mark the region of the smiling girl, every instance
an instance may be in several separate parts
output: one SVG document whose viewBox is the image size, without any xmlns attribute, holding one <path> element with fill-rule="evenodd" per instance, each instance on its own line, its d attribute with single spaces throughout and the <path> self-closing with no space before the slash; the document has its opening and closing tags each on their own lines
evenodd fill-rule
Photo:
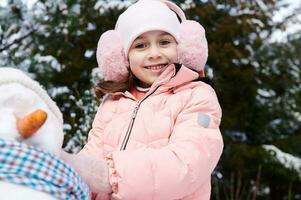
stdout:
<svg viewBox="0 0 301 200">
<path fill-rule="evenodd" d="M 217 164 L 223 149 L 223 143 L 219 128 L 221 117 L 221 109 L 214 91 L 211 86 L 201 81 L 208 52 L 204 29 L 198 22 L 187 20 L 182 10 L 172 2 L 164 0 L 141 0 L 131 6 L 119 16 L 115 29 L 105 32 L 99 40 L 97 52 L 97 61 L 104 75 L 104 80 L 97 85 L 96 95 L 103 100 L 94 119 L 87 143 L 80 153 L 72 155 L 62 152 L 62 157 L 74 167 L 82 176 L 99 199 L 146 200 L 150 199 L 159 200 L 210 200 L 211 186 L 211 174 Z"/>
</svg>

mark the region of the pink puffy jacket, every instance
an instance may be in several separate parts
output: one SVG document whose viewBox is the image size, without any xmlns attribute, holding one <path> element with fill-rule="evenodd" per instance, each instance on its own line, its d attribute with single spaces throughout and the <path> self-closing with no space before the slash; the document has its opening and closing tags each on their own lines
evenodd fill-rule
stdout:
<svg viewBox="0 0 301 200">
<path fill-rule="evenodd" d="M 223 147 L 223 142 L 219 128 L 221 117 L 221 109 L 214 91 L 209 85 L 199 81 L 192 82 L 200 75 L 184 66 L 176 73 L 176 65 L 170 65 L 160 76 L 143 99 L 139 101 L 129 92 L 113 94 L 107 97 L 99 108 L 93 123 L 93 126 L 89 134 L 88 142 L 82 151 L 86 151 L 95 156 L 107 159 L 110 169 L 110 181 L 113 191 L 112 198 L 126 200 L 210 200 L 211 182 L 211 174 L 221 155 Z"/>
</svg>

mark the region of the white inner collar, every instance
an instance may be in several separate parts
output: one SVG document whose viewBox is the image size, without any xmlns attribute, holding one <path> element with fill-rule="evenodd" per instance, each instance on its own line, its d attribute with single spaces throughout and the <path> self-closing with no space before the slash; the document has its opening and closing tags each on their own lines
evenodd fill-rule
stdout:
<svg viewBox="0 0 301 200">
<path fill-rule="evenodd" d="M 136 85 L 136 89 L 141 92 L 146 92 L 150 90 L 150 87 L 145 88 L 137 86 Z"/>
</svg>

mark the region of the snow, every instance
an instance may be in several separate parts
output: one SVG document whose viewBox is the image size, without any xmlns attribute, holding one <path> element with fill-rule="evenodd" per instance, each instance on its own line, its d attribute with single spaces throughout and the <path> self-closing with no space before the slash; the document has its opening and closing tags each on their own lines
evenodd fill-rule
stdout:
<svg viewBox="0 0 301 200">
<path fill-rule="evenodd" d="M 272 155 L 274 155 L 278 162 L 282 164 L 285 168 L 294 170 L 298 172 L 300 180 L 301 178 L 301 158 L 294 156 L 288 153 L 284 152 L 275 146 L 273 145 L 263 145 L 263 148 Z"/>
<path fill-rule="evenodd" d="M 253 11 L 248 8 L 246 8 L 241 10 L 237 10 L 237 8 L 231 8 L 230 11 L 230 15 L 234 16 L 247 15 L 251 15 L 255 14 L 255 11 Z"/>
<path fill-rule="evenodd" d="M 96 29 L 96 25 L 93 23 L 89 22 L 87 25 L 86 31 L 87 30 L 91 31 Z"/>
<path fill-rule="evenodd" d="M 252 24 L 256 24 L 260 26 L 260 27 L 264 27 L 264 23 L 261 21 L 257 19 L 254 18 L 250 19 L 250 20 Z"/>
<path fill-rule="evenodd" d="M 77 5 L 73 5 L 71 9 L 71 11 L 77 15 L 79 15 L 81 12 L 81 8 L 79 4 L 75 4 Z"/>
<path fill-rule="evenodd" d="M 268 9 L 268 8 L 265 3 L 261 0 L 257 0 L 255 1 L 263 11 L 267 11 Z"/>
<path fill-rule="evenodd" d="M 54 98 L 57 96 L 67 93 L 71 92 L 70 91 L 70 89 L 68 87 L 64 86 L 60 87 L 58 87 L 50 89 L 47 91 L 49 92 L 51 97 Z"/>
<path fill-rule="evenodd" d="M 41 68 L 41 71 L 44 67 L 43 66 L 45 63 L 50 64 L 51 67 L 57 71 L 61 71 L 64 67 L 64 65 L 61 65 L 55 57 L 49 55 L 45 56 L 39 55 L 41 54 L 37 54 L 34 56 L 34 60 L 38 62 L 39 63 L 35 65 Z"/>
<path fill-rule="evenodd" d="M 91 80 L 94 85 L 96 85 L 100 80 L 104 78 L 104 77 L 103 73 L 100 68 L 96 67 L 98 68 L 94 68 L 91 73 Z"/>
<path fill-rule="evenodd" d="M 287 28 L 285 31 L 279 29 L 275 31 L 274 32 L 271 37 L 270 40 L 272 42 L 278 42 L 287 40 L 285 38 L 290 34 L 297 33 L 295 32 L 301 31 L 301 0 L 286 0 L 284 1 L 279 1 L 283 4 L 287 4 L 288 6 L 281 9 L 273 16 L 273 21 L 276 22 L 280 22 L 293 13 L 295 9 L 299 8 L 299 10 L 295 13 L 297 13 L 292 19 L 288 21 Z"/>
<path fill-rule="evenodd" d="M 94 8 L 95 10 L 99 10 L 99 11 L 101 14 L 105 12 L 107 10 L 111 8 L 116 8 L 120 9 L 120 10 L 125 8 L 128 7 L 136 1 L 132 0 L 124 0 L 126 1 L 114 0 L 108 1 L 102 0 L 98 0 L 95 5 Z"/>
<path fill-rule="evenodd" d="M 268 98 L 274 97 L 276 96 L 276 92 L 275 91 L 271 89 L 266 89 L 262 88 L 257 90 L 257 94 L 261 96 L 261 97 Z"/>
<path fill-rule="evenodd" d="M 93 50 L 86 50 L 84 54 L 85 57 L 87 58 L 91 58 L 93 56 L 94 52 Z"/>
</svg>

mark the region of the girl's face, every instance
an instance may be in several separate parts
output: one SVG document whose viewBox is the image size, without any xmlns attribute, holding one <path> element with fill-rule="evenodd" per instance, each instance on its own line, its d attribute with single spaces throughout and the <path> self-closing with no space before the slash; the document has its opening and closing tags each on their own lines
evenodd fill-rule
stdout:
<svg viewBox="0 0 301 200">
<path fill-rule="evenodd" d="M 154 83 L 159 76 L 166 68 L 168 64 L 176 62 L 177 58 L 177 49 L 176 51 L 177 44 L 175 38 L 169 34 L 165 32 L 161 31 L 150 31 L 139 35 L 132 44 L 129 50 L 129 60 L 130 68 L 132 72 L 141 82 L 140 86 L 144 87 L 148 87 Z"/>
</svg>

